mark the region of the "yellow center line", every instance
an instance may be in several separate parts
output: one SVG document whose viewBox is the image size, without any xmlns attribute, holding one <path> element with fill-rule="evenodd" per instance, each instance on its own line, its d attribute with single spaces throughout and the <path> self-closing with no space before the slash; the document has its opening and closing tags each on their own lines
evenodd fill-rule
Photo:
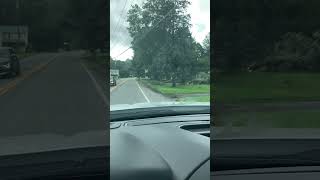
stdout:
<svg viewBox="0 0 320 180">
<path fill-rule="evenodd" d="M 129 80 L 127 79 L 125 80 L 121 83 L 114 87 L 110 89 L 110 92 L 112 92 L 116 89 L 122 85 L 127 81 Z"/>
<path fill-rule="evenodd" d="M 26 79 L 36 72 L 43 70 L 46 66 L 54 60 L 57 56 L 52 57 L 50 60 L 45 63 L 39 64 L 41 65 L 36 66 L 29 71 L 21 75 L 21 77 L 17 78 L 14 80 L 5 85 L 4 87 L 0 88 L 0 96 L 4 95 L 5 94 L 10 90 L 14 88 L 22 81 Z"/>
</svg>

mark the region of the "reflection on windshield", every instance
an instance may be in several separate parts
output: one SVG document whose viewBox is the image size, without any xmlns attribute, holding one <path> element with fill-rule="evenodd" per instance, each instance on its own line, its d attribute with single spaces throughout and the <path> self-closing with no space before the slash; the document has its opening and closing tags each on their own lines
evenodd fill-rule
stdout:
<svg viewBox="0 0 320 180">
<path fill-rule="evenodd" d="M 85 132 L 106 130 L 106 111 L 107 103 L 105 99 L 107 88 L 105 84 L 107 59 L 107 17 L 105 13 L 107 8 L 107 1 L 102 0 L 90 1 L 89 6 L 87 0 L 8 0 L 0 0 L 0 125 L 0 156 L 4 155 L 1 150 L 8 147 L 5 151 L 14 153 L 14 149 L 9 148 L 16 148 L 20 154 L 29 149 L 20 143 L 26 142 L 34 152 L 43 150 L 48 151 L 53 148 L 71 148 L 66 141 L 62 141 L 58 138 L 64 139 Z M 45 141 L 51 145 L 46 146 L 40 141 Z M 0 173 L 1 180 L 3 170 L 1 168 Z M 86 146 L 87 141 L 81 145 Z M 57 139 L 62 143 L 57 143 Z"/>
<path fill-rule="evenodd" d="M 217 115 L 216 120 L 218 125 L 222 126 L 274 128 L 320 128 L 320 92 L 320 87 L 318 82 L 320 78 L 319 68 L 320 46 L 319 41 L 320 27 L 318 23 L 306 23 L 306 18 L 311 22 L 316 22 L 315 16 L 320 12 L 315 10 L 320 6 L 320 2 L 288 1 L 253 1 L 246 3 L 236 1 L 229 6 L 231 1 L 219 1 L 215 6 L 217 10 L 216 23 L 217 43 L 219 47 L 216 51 L 216 62 L 215 66 L 218 79 L 217 83 L 216 106 Z M 312 17 L 306 13 L 311 11 L 317 12 Z M 292 15 L 293 10 L 297 12 L 304 12 Z M 227 7 L 231 11 L 221 11 Z M 238 14 L 235 20 L 232 14 Z"/>
<path fill-rule="evenodd" d="M 132 1 L 128 2 L 124 0 L 118 1 L 111 1 L 111 18 L 111 24 L 110 28 L 111 34 L 110 51 L 111 49 L 110 64 L 110 82 L 110 101 L 111 105 L 122 104 L 128 104 L 166 102 L 209 102 L 210 98 L 210 37 L 210 13 L 209 8 L 204 7 L 210 7 L 210 0 L 193 1 L 187 0 L 173 0 L 169 1 L 155 0 L 146 0 L 141 3 Z M 120 6 L 124 8 L 115 8 Z"/>
<path fill-rule="evenodd" d="M 83 175 L 97 174 L 106 176 L 100 179 L 108 179 L 107 170 L 109 162 L 107 158 L 109 134 L 106 109 L 108 105 L 106 95 L 107 87 L 105 81 L 108 52 L 107 39 L 109 35 L 106 28 L 108 22 L 107 9 L 108 1 L 104 0 L 0 0 L 0 165 L 0 179 L 54 179 L 58 176 L 63 179 L 68 179 L 76 176 L 81 179 Z"/>
</svg>

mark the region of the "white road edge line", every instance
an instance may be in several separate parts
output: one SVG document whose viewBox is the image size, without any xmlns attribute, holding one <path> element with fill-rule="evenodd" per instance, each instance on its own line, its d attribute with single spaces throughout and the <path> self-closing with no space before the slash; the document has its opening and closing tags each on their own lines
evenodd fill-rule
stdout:
<svg viewBox="0 0 320 180">
<path fill-rule="evenodd" d="M 137 84 L 144 97 L 147 101 L 149 104 L 150 102 L 150 101 L 142 89 L 137 81 L 136 82 Z"/>
<path fill-rule="evenodd" d="M 107 97 L 106 96 L 101 87 L 97 82 L 93 75 L 92 74 L 88 69 L 82 62 L 81 64 L 82 66 L 85 70 L 89 76 L 93 83 L 98 93 L 102 98 L 105 104 L 108 105 Z"/>
</svg>

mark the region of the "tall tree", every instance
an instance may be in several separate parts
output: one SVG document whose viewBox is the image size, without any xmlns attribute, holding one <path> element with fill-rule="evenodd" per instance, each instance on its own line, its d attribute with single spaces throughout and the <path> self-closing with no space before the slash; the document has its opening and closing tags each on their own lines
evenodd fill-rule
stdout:
<svg viewBox="0 0 320 180">
<path fill-rule="evenodd" d="M 186 0 L 147 0 L 141 7 L 137 5 L 132 6 L 128 13 L 128 18 L 129 26 L 128 31 L 133 39 L 132 43 L 132 47 L 134 51 L 134 56 L 133 60 L 135 66 L 139 66 L 139 71 L 143 69 L 147 70 L 152 78 L 159 79 L 165 77 L 169 74 L 172 81 L 172 85 L 175 86 L 177 81 L 184 83 L 192 78 L 193 64 L 195 60 L 193 52 L 192 39 L 190 31 L 190 16 L 187 12 L 186 9 L 190 2 Z"/>
</svg>

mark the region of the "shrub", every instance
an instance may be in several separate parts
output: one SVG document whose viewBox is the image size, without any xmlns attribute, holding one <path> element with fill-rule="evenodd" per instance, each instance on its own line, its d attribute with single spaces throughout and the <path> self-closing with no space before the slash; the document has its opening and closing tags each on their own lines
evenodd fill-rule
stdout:
<svg viewBox="0 0 320 180">
<path fill-rule="evenodd" d="M 255 63 L 249 66 L 248 69 L 250 71 L 292 71 L 315 70 L 320 70 L 320 46 L 318 41 L 320 40 L 320 32 L 316 32 L 310 37 L 302 33 L 289 32 L 282 36 L 280 40 L 276 42 L 272 51 L 270 55 L 266 57 L 262 63 Z"/>
</svg>

